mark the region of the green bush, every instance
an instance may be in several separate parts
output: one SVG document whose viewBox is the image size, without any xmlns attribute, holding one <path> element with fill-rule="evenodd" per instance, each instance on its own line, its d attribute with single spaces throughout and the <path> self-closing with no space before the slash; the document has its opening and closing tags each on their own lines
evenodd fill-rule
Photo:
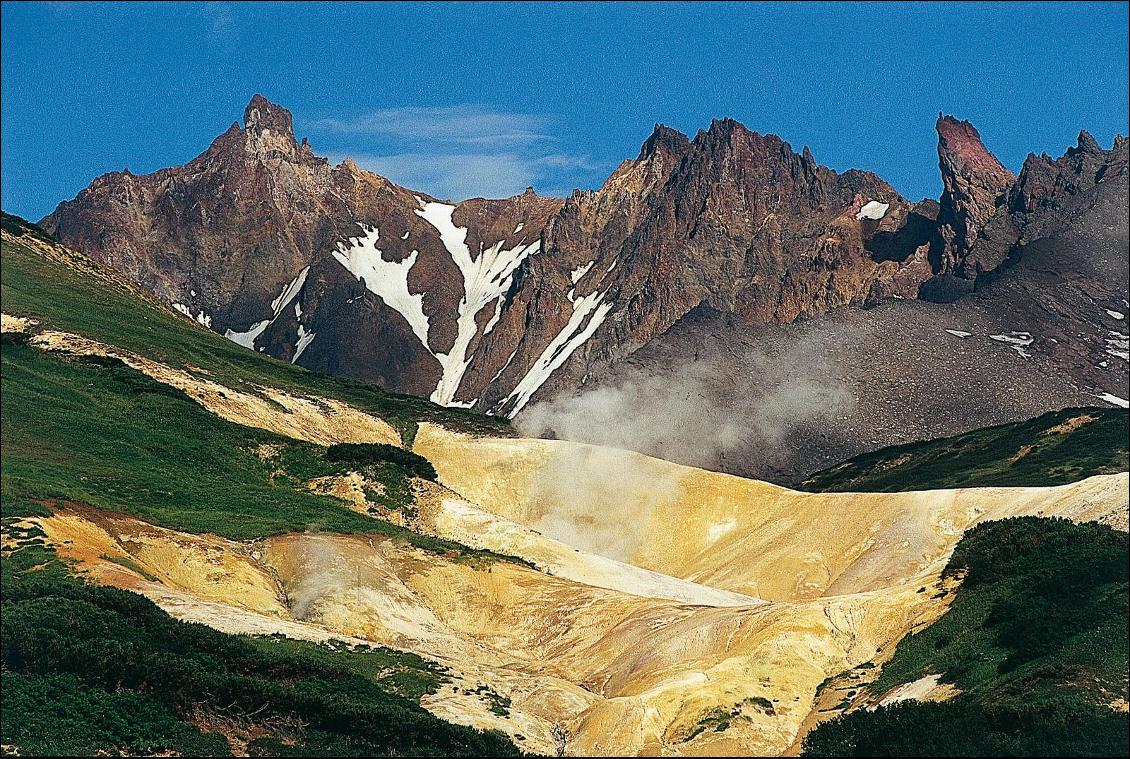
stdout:
<svg viewBox="0 0 1130 759">
<path fill-rule="evenodd" d="M 393 463 L 411 475 L 436 482 L 437 474 L 431 462 L 425 458 L 407 449 L 382 443 L 341 443 L 329 445 L 324 457 L 330 461 L 364 464 Z"/>
</svg>

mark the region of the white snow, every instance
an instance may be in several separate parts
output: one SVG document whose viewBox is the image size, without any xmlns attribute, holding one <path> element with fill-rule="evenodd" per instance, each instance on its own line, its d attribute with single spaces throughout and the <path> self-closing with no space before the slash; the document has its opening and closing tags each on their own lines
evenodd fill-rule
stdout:
<svg viewBox="0 0 1130 759">
<path fill-rule="evenodd" d="M 964 331 L 951 329 L 944 330 L 954 336 L 964 339 L 970 337 L 972 333 Z"/>
<path fill-rule="evenodd" d="M 450 352 L 433 354 L 441 363 L 442 375 L 431 397 L 431 401 L 449 406 L 465 406 L 467 402 L 455 402 L 455 396 L 472 358 L 467 355 L 470 344 L 478 333 L 477 316 L 483 308 L 494 302 L 495 306 L 494 314 L 484 327 L 484 334 L 489 333 L 499 321 L 506 293 L 512 284 L 513 275 L 524 259 L 540 251 L 540 241 L 504 249 L 505 239 L 487 248 L 481 246 L 477 257 L 473 259 L 466 243 L 467 227 L 455 227 L 451 218 L 456 206 L 434 202 L 425 204 L 417 213 L 437 230 L 444 245 L 463 278 L 464 294 L 458 306 L 456 339 Z"/>
<path fill-rule="evenodd" d="M 1130 361 L 1130 336 L 1116 331 L 1112 330 L 1108 332 L 1111 337 L 1104 338 L 1107 346 L 1106 353 L 1110 355 L 1121 359 L 1125 361 Z"/>
<path fill-rule="evenodd" d="M 1106 313 L 1113 318 L 1117 320 L 1122 320 L 1126 319 L 1125 314 L 1114 310 L 1106 309 Z"/>
<path fill-rule="evenodd" d="M 309 271 L 309 266 L 303 268 L 299 274 L 287 285 L 276 299 L 272 303 L 272 308 L 276 318 L 281 314 L 283 310 L 295 297 L 304 285 L 307 276 Z"/>
<path fill-rule="evenodd" d="M 192 289 L 190 289 L 190 295 L 191 297 L 195 297 L 196 295 L 196 291 Z"/>
<path fill-rule="evenodd" d="M 236 332 L 230 329 L 226 330 L 224 337 L 230 340 L 249 349 L 254 349 L 254 343 L 257 338 L 267 327 L 272 321 L 269 319 L 254 323 L 246 332 Z"/>
<path fill-rule="evenodd" d="M 595 259 L 587 264 L 572 270 L 570 275 L 571 281 L 574 286 L 578 284 L 581 279 L 589 272 L 595 263 Z"/>
<path fill-rule="evenodd" d="M 485 335 L 490 333 L 500 320 L 504 298 L 504 296 L 499 296 L 495 302 L 495 311 L 491 318 L 484 327 L 483 334 Z"/>
<path fill-rule="evenodd" d="M 492 384 L 501 377 L 503 373 L 508 367 L 517 353 L 517 348 L 515 348 L 509 356 L 507 360 L 495 375 L 491 378 L 490 384 Z"/>
<path fill-rule="evenodd" d="M 410 232 L 411 231 L 405 231 L 403 235 L 401 237 L 402 241 L 408 239 Z"/>
<path fill-rule="evenodd" d="M 1019 355 L 1025 358 L 1031 358 L 1031 354 L 1024 349 L 1033 343 L 1033 338 L 1029 332 L 1024 332 L 1012 331 L 1005 334 L 993 335 L 988 336 L 993 340 L 1009 344 Z"/>
<path fill-rule="evenodd" d="M 211 327 L 211 317 L 202 310 L 197 313 L 194 317 L 190 308 L 184 304 L 178 303 L 171 303 L 172 307 L 191 319 L 193 319 L 202 325 L 209 328 Z"/>
<path fill-rule="evenodd" d="M 889 204 L 873 200 L 866 203 L 856 215 L 856 219 L 864 219 L 879 220 L 883 218 L 889 208 Z"/>
<path fill-rule="evenodd" d="M 603 303 L 604 293 L 594 292 L 573 302 L 574 309 L 569 321 L 544 350 L 527 373 L 500 406 L 514 400 L 514 404 L 507 416 L 512 418 L 527 404 L 532 396 L 551 375 L 555 370 L 565 363 L 575 350 L 592 336 L 610 311 L 613 303 Z"/>
<path fill-rule="evenodd" d="M 306 332 L 304 325 L 299 324 L 297 332 L 298 336 L 296 343 L 294 355 L 291 360 L 291 363 L 295 363 L 303 352 L 314 340 L 316 333 L 312 332 Z"/>
<path fill-rule="evenodd" d="M 279 296 L 271 302 L 273 313 L 271 318 L 254 323 L 247 331 L 237 332 L 230 329 L 226 330 L 224 336 L 228 339 L 250 349 L 255 349 L 255 340 L 281 315 L 283 311 L 298 294 L 303 286 L 309 271 L 309 266 L 303 268 L 295 278 L 285 286 Z"/>
<path fill-rule="evenodd" d="M 521 232 L 524 227 L 524 223 L 519 223 L 515 228 L 513 232 L 515 234 Z"/>
<path fill-rule="evenodd" d="M 1100 393 L 1095 396 L 1113 405 L 1125 408 L 1130 408 L 1130 401 L 1119 397 L 1107 392 Z"/>
<path fill-rule="evenodd" d="M 410 293 L 408 286 L 408 276 L 420 253 L 414 249 L 408 257 L 398 262 L 391 262 L 383 259 L 382 252 L 377 246 L 380 231 L 377 227 L 363 228 L 364 234 L 339 244 L 333 256 L 345 268 L 365 284 L 366 288 L 378 296 L 388 306 L 404 316 L 416 336 L 427 350 L 428 343 L 429 321 L 423 310 L 423 293 Z"/>
</svg>

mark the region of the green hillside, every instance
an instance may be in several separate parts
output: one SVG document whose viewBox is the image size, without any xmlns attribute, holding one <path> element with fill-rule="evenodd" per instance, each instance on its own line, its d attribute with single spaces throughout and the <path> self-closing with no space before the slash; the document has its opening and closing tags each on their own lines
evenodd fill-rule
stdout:
<svg viewBox="0 0 1130 759">
<path fill-rule="evenodd" d="M 985 428 L 946 438 L 888 447 L 856 457 L 809 477 L 799 487 L 810 492 L 892 492 L 946 488 L 990 486 L 1041 486 L 1067 484 L 1094 475 L 1127 471 L 1130 430 L 1127 410 L 1112 408 L 1070 408 L 1046 414 L 1028 421 Z"/>
<path fill-rule="evenodd" d="M 926 630 L 905 638 L 868 691 L 876 698 L 896 686 L 934 673 L 961 690 L 960 695 L 937 704 L 906 701 L 872 711 L 857 710 L 821 725 L 804 740 L 807 756 L 1126 756 L 1128 752 L 1127 687 L 1128 535 L 1094 523 L 1074 524 L 1066 520 L 1025 517 L 981 524 L 962 537 L 945 571 L 945 576 L 963 576 L 948 612 Z"/>
</svg>

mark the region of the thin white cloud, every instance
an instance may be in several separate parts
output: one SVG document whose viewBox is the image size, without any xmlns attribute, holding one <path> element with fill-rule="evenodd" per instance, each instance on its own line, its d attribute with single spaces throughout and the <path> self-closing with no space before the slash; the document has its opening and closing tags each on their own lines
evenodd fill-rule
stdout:
<svg viewBox="0 0 1130 759">
<path fill-rule="evenodd" d="M 535 165 L 515 154 L 470 153 L 442 154 L 403 153 L 390 155 L 352 155 L 358 165 L 408 188 L 420 190 L 443 199 L 460 200 L 472 197 L 502 198 L 521 193 L 528 186 L 536 184 L 538 177 Z"/>
<path fill-rule="evenodd" d="M 215 37 L 227 37 L 235 34 L 235 20 L 230 7 L 224 3 L 208 3 L 204 7 L 209 20 L 209 33 Z"/>
<path fill-rule="evenodd" d="M 563 151 L 561 141 L 551 131 L 551 120 L 544 115 L 505 112 L 482 105 L 467 104 L 435 107 L 413 106 L 377 110 L 356 118 L 323 118 L 308 124 L 310 131 L 320 134 L 319 143 L 331 143 L 331 159 L 336 163 L 348 156 L 364 167 L 410 189 L 421 190 L 442 199 L 460 200 L 472 197 L 502 198 L 521 193 L 530 185 L 547 194 L 562 194 L 600 179 L 608 167 L 586 156 Z"/>
<path fill-rule="evenodd" d="M 436 142 L 454 144 L 501 147 L 525 145 L 555 140 L 546 130 L 549 119 L 533 114 L 500 112 L 484 106 L 466 104 L 462 105 L 431 107 L 412 106 L 377 110 L 355 118 L 322 118 L 311 124 L 314 130 L 345 134 L 366 135 L 416 143 Z"/>
</svg>

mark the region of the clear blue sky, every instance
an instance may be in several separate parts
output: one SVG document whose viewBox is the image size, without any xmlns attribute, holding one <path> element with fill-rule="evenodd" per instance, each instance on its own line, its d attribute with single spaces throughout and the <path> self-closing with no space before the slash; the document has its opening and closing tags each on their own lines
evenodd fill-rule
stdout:
<svg viewBox="0 0 1130 759">
<path fill-rule="evenodd" d="M 756 131 L 776 133 L 838 171 L 854 167 L 875 170 L 908 197 L 935 196 L 939 190 L 932 121 L 940 110 L 972 120 L 1001 160 L 1016 171 L 1029 151 L 1059 155 L 1085 127 L 1105 145 L 1127 129 L 1127 4 L 870 4 L 392 4 L 3 4 L 2 24 L 2 202 L 5 209 L 37 220 L 104 172 L 127 167 L 138 174 L 193 158 L 236 119 L 255 91 L 289 108 L 317 153 L 339 160 L 347 155 L 403 184 L 444 197 L 509 194 L 531 183 L 550 195 L 597 186 L 621 159 L 634 156 L 656 121 L 693 135 L 716 117 L 732 116 Z"/>
</svg>

